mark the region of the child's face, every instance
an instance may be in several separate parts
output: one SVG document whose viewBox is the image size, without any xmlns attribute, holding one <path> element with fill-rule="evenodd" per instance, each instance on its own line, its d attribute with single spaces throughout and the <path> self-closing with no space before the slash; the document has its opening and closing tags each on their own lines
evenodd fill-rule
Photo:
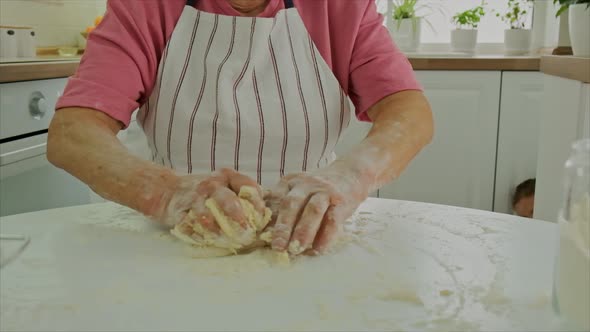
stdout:
<svg viewBox="0 0 590 332">
<path fill-rule="evenodd" d="M 532 218 L 533 217 L 534 205 L 534 195 L 529 195 L 531 196 L 526 196 L 521 198 L 515 205 L 514 208 L 514 212 L 519 216 L 523 217 Z"/>
</svg>

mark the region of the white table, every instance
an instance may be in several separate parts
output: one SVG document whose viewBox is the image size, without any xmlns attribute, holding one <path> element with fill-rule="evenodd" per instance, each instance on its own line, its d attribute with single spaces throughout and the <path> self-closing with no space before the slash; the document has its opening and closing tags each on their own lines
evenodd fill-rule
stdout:
<svg viewBox="0 0 590 332">
<path fill-rule="evenodd" d="M 132 211 L 112 203 L 98 204 L 36 212 L 1 218 L 1 233 L 27 234 L 33 239 L 21 256 L 0 271 L 0 330 L 76 330 L 174 331 L 181 330 L 395 330 L 469 331 L 482 330 L 555 331 L 563 328 L 551 309 L 552 270 L 556 246 L 556 224 L 481 211 L 418 203 L 370 198 L 347 226 L 347 234 L 331 253 L 321 257 L 300 257 L 286 267 L 275 262 L 268 251 L 224 258 L 197 259 L 191 256 L 192 250 Z"/>
</svg>

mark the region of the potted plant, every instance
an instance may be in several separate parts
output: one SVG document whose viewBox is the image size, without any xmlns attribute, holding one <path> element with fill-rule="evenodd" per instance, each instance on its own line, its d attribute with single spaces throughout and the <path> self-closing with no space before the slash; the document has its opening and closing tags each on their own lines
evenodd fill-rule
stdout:
<svg viewBox="0 0 590 332">
<path fill-rule="evenodd" d="M 528 15 L 531 0 L 508 0 L 508 6 L 507 11 L 503 14 L 497 13 L 496 16 L 509 25 L 510 28 L 505 30 L 504 37 L 505 49 L 505 53 L 509 55 L 520 55 L 529 53 L 531 45 L 531 29 L 524 29 Z"/>
<path fill-rule="evenodd" d="M 460 12 L 453 16 L 452 21 L 457 28 L 451 31 L 451 46 L 454 51 L 461 52 L 474 53 L 477 42 L 478 27 L 481 17 L 485 15 L 484 6 L 484 2 L 480 6 Z"/>
<path fill-rule="evenodd" d="M 569 32 L 572 49 L 575 56 L 579 56 L 590 57 L 590 0 L 554 0 L 555 3 L 559 3 L 561 6 L 556 15 L 560 15 L 569 8 Z"/>
<path fill-rule="evenodd" d="M 400 49 L 405 52 L 415 52 L 418 48 L 420 44 L 420 38 L 422 26 L 422 22 L 430 24 L 424 17 L 428 15 L 423 11 L 434 8 L 433 4 L 425 4 L 424 0 L 392 0 L 388 2 L 388 11 L 386 23 L 392 37 Z M 422 13 L 421 17 L 418 13 Z"/>
</svg>

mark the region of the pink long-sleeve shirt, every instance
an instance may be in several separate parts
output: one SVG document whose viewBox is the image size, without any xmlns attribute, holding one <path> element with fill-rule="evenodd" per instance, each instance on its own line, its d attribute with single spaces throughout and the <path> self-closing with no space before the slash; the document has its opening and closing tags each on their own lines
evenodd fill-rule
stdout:
<svg viewBox="0 0 590 332">
<path fill-rule="evenodd" d="M 187 0 L 109 0 L 106 14 L 102 22 L 89 36 L 86 50 L 76 74 L 70 78 L 63 95 L 58 102 L 56 108 L 75 107 L 91 108 L 105 113 L 127 126 L 133 113 L 149 96 L 154 86 L 159 62 L 166 44 L 172 33 Z M 295 0 L 294 4 L 319 51 L 355 105 L 357 117 L 361 120 L 368 121 L 366 110 L 386 96 L 404 90 L 421 90 L 411 66 L 404 54 L 397 49 L 383 24 L 383 17 L 377 12 L 374 0 Z M 234 16 L 241 15 L 225 0 L 196 0 L 196 9 L 212 13 Z M 277 12 L 284 8 L 284 0 L 269 0 L 267 7 L 258 17 L 274 17 Z"/>
</svg>

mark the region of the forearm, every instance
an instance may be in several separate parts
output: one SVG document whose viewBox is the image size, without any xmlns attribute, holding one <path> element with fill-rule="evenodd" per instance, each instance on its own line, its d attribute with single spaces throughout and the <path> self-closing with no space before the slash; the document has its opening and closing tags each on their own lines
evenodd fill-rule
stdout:
<svg viewBox="0 0 590 332">
<path fill-rule="evenodd" d="M 351 170 L 361 184 L 364 184 L 368 192 L 374 191 L 397 178 L 421 149 L 431 141 L 433 134 L 433 124 L 432 113 L 428 102 L 420 91 L 404 91 L 385 98 L 371 108 L 368 112 L 369 117 L 373 120 L 373 127 L 365 139 L 351 151 L 337 160 L 333 166 L 344 165 Z"/>
<path fill-rule="evenodd" d="M 116 134 L 120 128 L 120 124 L 106 115 L 93 110 L 80 108 L 67 108 L 57 112 L 49 128 L 48 147 L 47 155 L 50 162 L 56 166 L 63 169 L 90 186 L 90 188 L 102 197 L 129 207 L 148 215 L 153 216 L 161 212 L 156 210 L 162 206 L 161 202 L 166 198 L 166 189 L 173 185 L 175 178 L 174 174 L 169 170 L 134 156 L 125 148 L 117 138 Z"/>
</svg>

